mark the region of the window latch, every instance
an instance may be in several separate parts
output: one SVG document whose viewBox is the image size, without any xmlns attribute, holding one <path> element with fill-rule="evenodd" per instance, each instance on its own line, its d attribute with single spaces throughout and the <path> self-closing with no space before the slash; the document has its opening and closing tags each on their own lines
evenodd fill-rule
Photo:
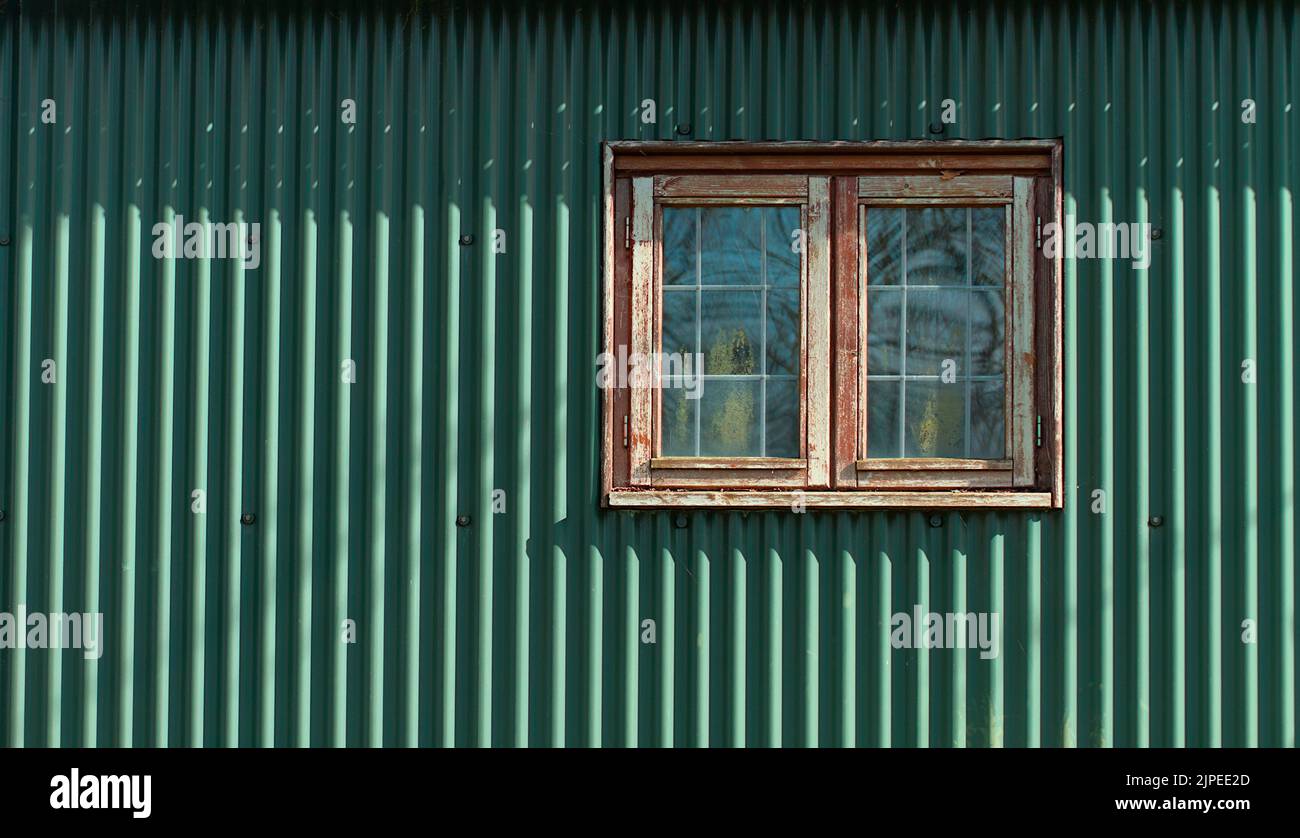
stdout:
<svg viewBox="0 0 1300 838">
<path fill-rule="evenodd" d="M 623 421 L 623 446 L 628 449 L 630 442 L 630 427 L 629 416 L 625 414 Z"/>
<path fill-rule="evenodd" d="M 624 242 L 625 250 L 630 249 L 631 241 L 631 217 L 629 216 L 625 218 Z"/>
</svg>

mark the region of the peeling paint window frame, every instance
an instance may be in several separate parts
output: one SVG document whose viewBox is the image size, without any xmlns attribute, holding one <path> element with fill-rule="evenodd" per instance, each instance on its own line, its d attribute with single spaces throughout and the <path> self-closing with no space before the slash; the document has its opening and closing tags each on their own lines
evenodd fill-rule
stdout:
<svg viewBox="0 0 1300 838">
<path fill-rule="evenodd" d="M 659 455 L 659 391 L 639 384 L 605 390 L 602 504 L 618 507 L 952 507 L 1060 508 L 1062 502 L 1061 259 L 1044 256 L 1035 231 L 1061 215 L 1061 140 L 813 143 L 614 142 L 605 144 L 605 352 L 655 353 L 659 350 L 662 253 L 660 213 L 665 204 L 761 205 L 773 201 L 799 202 L 804 212 L 801 458 L 753 457 L 674 458 Z M 866 455 L 867 378 L 864 208 L 873 204 L 907 206 L 1006 206 L 1004 255 L 1008 274 L 1005 306 L 1007 455 L 998 461 L 951 458 L 870 459 Z"/>
<path fill-rule="evenodd" d="M 1032 226 L 1032 178 L 1012 175 L 947 176 L 936 174 L 905 176 L 865 176 L 858 178 L 858 269 L 859 379 L 857 409 L 859 439 L 855 463 L 857 487 L 869 489 L 1009 489 L 1032 484 L 1032 398 L 1027 398 L 1032 374 L 1024 352 L 1016 352 L 1017 345 L 1032 343 L 1034 309 L 1025 303 L 1032 291 L 1032 251 L 1026 251 Z M 874 376 L 868 362 L 870 263 L 871 256 L 867 225 L 870 212 L 886 209 L 920 210 L 935 208 L 997 208 L 1005 211 L 1002 230 L 1004 315 L 1003 343 L 1004 455 L 995 459 L 935 456 L 872 457 L 868 454 L 871 429 L 868 415 Z M 900 287 L 905 301 L 910 279 Z M 906 410 L 906 402 L 900 400 L 899 412 Z"/>
</svg>

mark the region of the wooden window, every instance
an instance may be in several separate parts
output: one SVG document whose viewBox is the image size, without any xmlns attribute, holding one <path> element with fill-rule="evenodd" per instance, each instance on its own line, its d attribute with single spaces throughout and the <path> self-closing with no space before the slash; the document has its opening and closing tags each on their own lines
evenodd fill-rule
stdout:
<svg viewBox="0 0 1300 838">
<path fill-rule="evenodd" d="M 609 506 L 1059 507 L 1061 503 L 1061 264 L 1041 252 L 1041 228 L 1060 217 L 1060 141 L 879 143 L 608 143 L 605 148 L 605 334 L 601 361 L 605 427 L 601 499 Z"/>
</svg>

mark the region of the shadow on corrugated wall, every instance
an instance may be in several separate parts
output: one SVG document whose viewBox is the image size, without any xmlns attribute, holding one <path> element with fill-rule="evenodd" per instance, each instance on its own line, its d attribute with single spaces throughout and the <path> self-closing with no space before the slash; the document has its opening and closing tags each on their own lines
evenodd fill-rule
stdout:
<svg viewBox="0 0 1300 838">
<path fill-rule="evenodd" d="M 1211 3 L 794 5 L 652 4 L 654 8 L 454 5 L 159 13 L 140 6 L 42 13 L 8 3 L 0 35 L 0 611 L 10 614 L 10 648 L 0 649 L 0 743 L 34 745 L 1295 745 L 1295 205 L 1300 107 L 1300 22 L 1292 5 Z M 923 138 L 950 97 L 958 115 L 942 137 L 1065 137 L 1067 211 L 1086 221 L 1148 221 L 1161 229 L 1149 270 L 1098 258 L 1066 263 L 1067 497 L 1062 513 L 944 512 L 935 528 L 922 513 L 613 513 L 597 506 L 600 141 L 672 137 L 687 122 L 695 139 Z M 889 617 L 915 608 L 1000 614 L 1002 651 L 892 648 Z M 255 270 L 230 259 L 155 258 L 155 225 L 187 221 L 258 222 Z M 104 612 L 103 657 L 28 647 L 23 612 Z M 644 99 L 656 101 L 657 122 L 642 122 Z"/>
</svg>

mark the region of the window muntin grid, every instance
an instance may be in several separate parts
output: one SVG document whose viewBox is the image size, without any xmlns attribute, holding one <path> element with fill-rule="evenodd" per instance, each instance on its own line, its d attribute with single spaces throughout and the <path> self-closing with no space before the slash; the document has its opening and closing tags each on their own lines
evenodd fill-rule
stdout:
<svg viewBox="0 0 1300 838">
<path fill-rule="evenodd" d="M 866 207 L 868 324 L 867 329 L 867 455 L 879 459 L 925 457 L 1000 459 L 1007 455 L 1006 362 L 1006 229 L 1009 224 L 1007 207 L 942 206 Z"/>
<path fill-rule="evenodd" d="M 680 376 L 664 376 L 660 399 L 660 443 L 662 456 L 801 457 L 802 363 L 801 279 L 803 246 L 801 206 L 787 205 L 664 206 L 662 213 L 661 352 L 704 356 L 700 398 L 688 398 L 691 381 Z"/>
</svg>

